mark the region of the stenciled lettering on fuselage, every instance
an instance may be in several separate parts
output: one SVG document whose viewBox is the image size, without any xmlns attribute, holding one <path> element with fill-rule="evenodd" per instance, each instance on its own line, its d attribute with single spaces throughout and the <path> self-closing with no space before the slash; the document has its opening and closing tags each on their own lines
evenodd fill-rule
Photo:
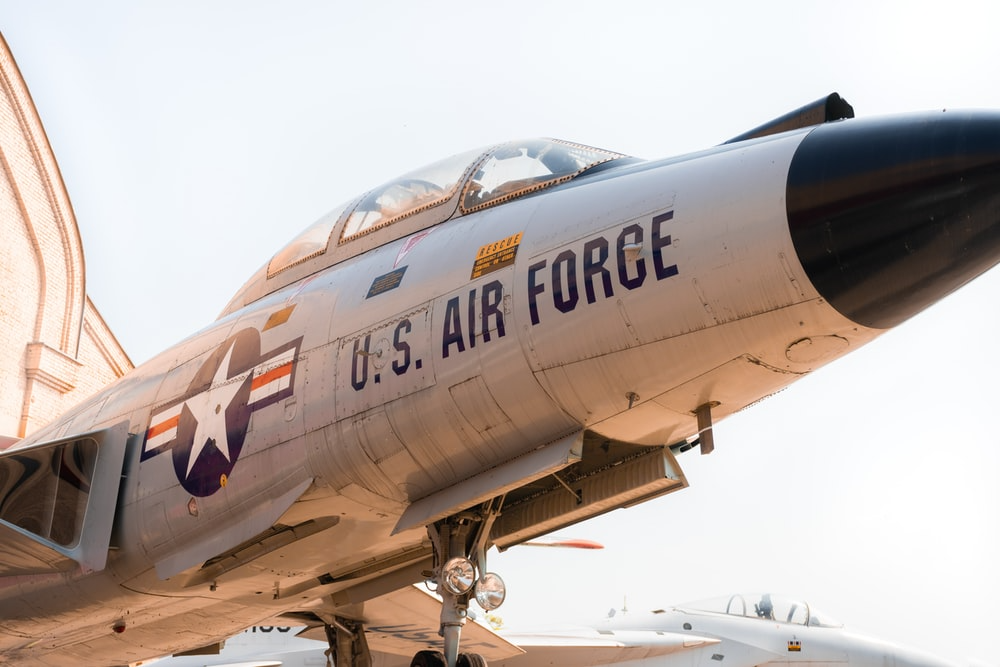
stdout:
<svg viewBox="0 0 1000 667">
<path fill-rule="evenodd" d="M 291 632 L 292 626 L 254 626 L 244 631 L 246 633 L 270 633 L 276 631 L 280 633 L 286 633 Z"/>
<path fill-rule="evenodd" d="M 673 218 L 673 209 L 652 217 L 648 226 L 635 221 L 621 228 L 616 236 L 598 235 L 560 251 L 553 256 L 532 262 L 527 269 L 527 298 L 530 322 L 533 326 L 542 323 L 540 305 L 545 298 L 561 314 L 571 313 L 582 304 L 593 304 L 602 299 L 610 299 L 618 292 L 638 289 L 651 279 L 658 281 L 678 275 L 678 265 L 669 261 L 666 253 L 672 242 L 667 225 Z M 648 241 L 650 256 L 649 260 L 639 254 Z"/>
<path fill-rule="evenodd" d="M 489 343 L 494 337 L 499 338 L 505 337 L 506 329 L 502 307 L 504 285 L 498 280 L 493 280 L 479 287 L 468 290 L 468 294 L 449 298 L 445 305 L 441 355 L 444 360 L 453 352 L 460 353 L 477 345 L 477 337 L 483 343 Z"/>
<path fill-rule="evenodd" d="M 296 364 L 302 339 L 298 338 L 264 354 L 260 350 L 260 332 L 253 328 L 246 328 L 229 337 L 204 361 L 181 398 L 153 411 L 145 436 L 141 461 L 166 452 L 171 454 L 176 475 L 183 488 L 193 495 L 201 497 L 211 495 L 226 485 L 243 447 L 251 416 L 256 411 L 293 395 Z"/>
<path fill-rule="evenodd" d="M 335 401 L 336 417 L 341 419 L 386 401 L 412 393 L 433 384 L 431 357 L 431 312 L 429 307 L 423 306 L 401 316 L 376 324 L 369 329 L 343 337 L 338 347 L 338 369 L 336 375 L 336 389 L 338 396 L 352 394 L 362 397 L 360 401 Z"/>
<path fill-rule="evenodd" d="M 674 219 L 672 209 L 551 251 L 547 256 L 536 256 L 527 269 L 527 303 L 531 325 L 541 324 L 543 299 L 550 303 L 555 313 L 571 313 L 578 307 L 678 275 L 678 267 L 668 259 L 672 241 L 667 224 Z M 434 378 L 426 360 L 432 355 L 431 310 L 426 305 L 406 315 L 379 323 L 367 330 L 343 338 L 340 342 L 338 379 L 338 392 L 349 388 L 366 394 L 365 401 L 338 403 L 338 419 L 374 406 L 380 400 L 392 400 L 433 384 Z M 443 362 L 505 336 L 508 331 L 509 289 L 499 277 L 449 295 L 433 305 L 441 344 L 433 353 Z M 480 277 L 512 265 L 524 234 L 520 232 L 479 248 L 473 267 L 473 277 Z M 648 256 L 640 251 L 648 246 Z"/>
</svg>

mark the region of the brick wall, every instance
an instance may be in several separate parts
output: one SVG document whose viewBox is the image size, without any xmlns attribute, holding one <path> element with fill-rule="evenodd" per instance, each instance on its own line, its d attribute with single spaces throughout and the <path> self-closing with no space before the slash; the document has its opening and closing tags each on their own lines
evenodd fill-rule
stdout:
<svg viewBox="0 0 1000 667">
<path fill-rule="evenodd" d="M 29 94 L 6 43 L 0 37 L 0 438 L 25 436 L 132 368 L 131 362 L 85 293 L 83 252 L 77 225 L 58 167 Z"/>
</svg>

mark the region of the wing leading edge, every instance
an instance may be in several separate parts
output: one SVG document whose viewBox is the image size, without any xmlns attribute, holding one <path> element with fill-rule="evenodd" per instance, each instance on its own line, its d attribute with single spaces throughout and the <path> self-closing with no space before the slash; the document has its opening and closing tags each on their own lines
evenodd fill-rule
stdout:
<svg viewBox="0 0 1000 667">
<path fill-rule="evenodd" d="M 625 631 L 603 632 L 588 628 L 579 628 L 560 631 L 530 633 L 504 633 L 504 637 L 526 651 L 526 655 L 516 661 L 517 665 L 525 667 L 538 667 L 560 664 L 571 664 L 583 667 L 611 664 L 685 654 L 719 644 L 720 640 L 715 638 L 656 631 Z M 687 664 L 687 658 L 676 664 Z"/>
</svg>

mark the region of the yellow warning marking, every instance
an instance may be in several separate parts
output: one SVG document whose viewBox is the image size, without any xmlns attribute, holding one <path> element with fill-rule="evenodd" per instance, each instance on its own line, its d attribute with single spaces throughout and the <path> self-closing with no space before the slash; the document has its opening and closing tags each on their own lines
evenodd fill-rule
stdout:
<svg viewBox="0 0 1000 667">
<path fill-rule="evenodd" d="M 295 303 L 282 309 L 274 312 L 270 315 L 262 330 L 263 331 L 279 326 L 287 321 L 295 307 Z"/>
</svg>

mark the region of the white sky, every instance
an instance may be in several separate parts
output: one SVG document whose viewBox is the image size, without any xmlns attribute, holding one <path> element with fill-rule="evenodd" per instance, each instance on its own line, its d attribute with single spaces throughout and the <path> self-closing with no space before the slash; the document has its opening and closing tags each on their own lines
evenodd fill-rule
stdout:
<svg viewBox="0 0 1000 667">
<path fill-rule="evenodd" d="M 925 109 L 1000 106 L 1000 6 L 992 2 L 912 2 L 455 2 L 341 3 L 304 1 L 24 2 L 0 0 L 0 24 L 39 110 L 73 202 L 86 251 L 88 292 L 136 363 L 210 322 L 247 277 L 295 233 L 341 202 L 389 178 L 449 154 L 512 137 L 554 136 L 646 157 L 661 157 L 713 145 L 836 89 L 864 116 Z M 627 596 L 630 609 L 651 608 L 738 591 L 767 591 L 802 597 L 852 628 L 958 659 L 972 657 L 997 665 L 995 638 L 1000 622 L 1000 442 L 996 388 L 1000 271 L 993 272 L 871 345 L 716 427 L 716 453 L 680 457 L 692 487 L 672 496 L 579 525 L 565 534 L 603 541 L 603 552 L 514 549 L 490 561 L 512 589 L 502 614 L 509 624 L 600 616 Z"/>
</svg>

